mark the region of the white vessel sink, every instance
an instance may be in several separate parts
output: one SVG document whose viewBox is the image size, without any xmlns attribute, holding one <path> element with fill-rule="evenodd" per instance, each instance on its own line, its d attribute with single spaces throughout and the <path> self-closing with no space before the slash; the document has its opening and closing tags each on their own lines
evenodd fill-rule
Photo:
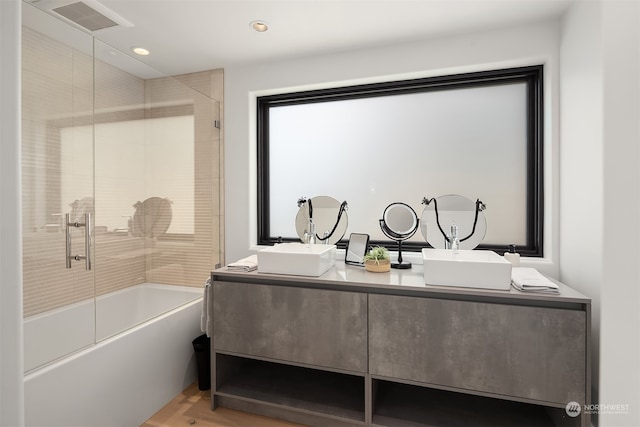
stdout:
<svg viewBox="0 0 640 427">
<path fill-rule="evenodd" d="M 257 251 L 258 265 L 258 272 L 290 275 L 313 276 L 318 277 L 335 265 L 336 253 L 336 245 L 311 245 L 300 243 L 284 243 L 275 245 L 271 247 Z"/>
<path fill-rule="evenodd" d="M 429 285 L 449 286 L 503 290 L 509 290 L 511 285 L 511 272 L 512 264 L 501 256 L 492 251 L 468 250 L 461 250 L 429 249 L 425 248 L 421 250 L 424 263 L 424 273 L 425 283 Z"/>
</svg>

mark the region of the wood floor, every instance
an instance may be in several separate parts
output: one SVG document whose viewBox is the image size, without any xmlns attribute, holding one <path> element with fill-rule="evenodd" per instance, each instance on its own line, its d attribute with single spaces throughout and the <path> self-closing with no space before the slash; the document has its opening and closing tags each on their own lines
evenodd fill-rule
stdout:
<svg viewBox="0 0 640 427">
<path fill-rule="evenodd" d="M 210 410 L 210 390 L 200 392 L 194 383 L 177 396 L 143 424 L 140 427 L 218 427 L 305 427 L 299 424 L 278 420 L 225 408 L 219 408 L 214 411 Z"/>
</svg>

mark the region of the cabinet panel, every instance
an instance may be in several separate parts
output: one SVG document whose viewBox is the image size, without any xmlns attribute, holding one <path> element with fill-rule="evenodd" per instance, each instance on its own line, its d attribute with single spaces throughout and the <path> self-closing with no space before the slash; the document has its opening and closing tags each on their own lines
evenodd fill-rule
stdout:
<svg viewBox="0 0 640 427">
<path fill-rule="evenodd" d="M 213 311 L 214 347 L 219 350 L 358 372 L 367 372 L 367 295 L 359 293 L 239 283 L 213 282 Z"/>
<path fill-rule="evenodd" d="M 585 402 L 586 345 L 586 313 L 578 310 L 522 306 L 384 295 L 369 295 L 369 320 L 370 374 L 378 375 L 458 388 L 550 402 L 565 403 L 572 401 Z"/>
</svg>

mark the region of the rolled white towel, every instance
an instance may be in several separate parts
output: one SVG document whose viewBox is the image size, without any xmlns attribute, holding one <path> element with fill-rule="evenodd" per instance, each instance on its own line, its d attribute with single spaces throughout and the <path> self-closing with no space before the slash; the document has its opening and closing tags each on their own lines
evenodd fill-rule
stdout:
<svg viewBox="0 0 640 427">
<path fill-rule="evenodd" d="M 209 311 L 208 309 L 209 303 L 209 293 L 211 286 L 211 276 L 206 281 L 204 285 L 203 300 L 201 318 L 201 331 L 210 337 L 210 320 L 208 315 Z"/>
</svg>

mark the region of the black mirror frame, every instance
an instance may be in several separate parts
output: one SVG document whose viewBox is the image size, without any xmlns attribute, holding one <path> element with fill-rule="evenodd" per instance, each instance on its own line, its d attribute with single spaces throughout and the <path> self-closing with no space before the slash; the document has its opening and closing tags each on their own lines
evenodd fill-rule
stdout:
<svg viewBox="0 0 640 427">
<path fill-rule="evenodd" d="M 279 241 L 297 241 L 297 239 L 286 236 L 273 236 L 270 231 L 269 192 L 269 110 L 273 107 L 353 98 L 422 91 L 437 90 L 448 88 L 494 85 L 516 81 L 527 83 L 528 100 L 527 112 L 529 127 L 527 147 L 527 193 L 526 244 L 517 246 L 521 256 L 534 257 L 543 257 L 544 215 L 544 184 L 543 167 L 544 155 L 543 151 L 544 141 L 544 87 L 543 82 L 544 64 L 506 69 L 493 70 L 427 78 L 360 85 L 263 96 L 257 98 L 257 202 L 258 232 L 257 241 L 258 245 L 272 245 Z M 499 244 L 480 244 L 477 249 L 486 249 L 498 252 L 508 252 L 510 241 Z M 425 242 L 411 242 L 404 243 L 403 249 L 418 253 L 423 247 L 431 247 Z M 392 249 L 396 246 L 393 241 L 375 241 L 370 243 Z M 347 242 L 344 239 L 337 243 L 338 248 L 344 248 Z"/>
</svg>

